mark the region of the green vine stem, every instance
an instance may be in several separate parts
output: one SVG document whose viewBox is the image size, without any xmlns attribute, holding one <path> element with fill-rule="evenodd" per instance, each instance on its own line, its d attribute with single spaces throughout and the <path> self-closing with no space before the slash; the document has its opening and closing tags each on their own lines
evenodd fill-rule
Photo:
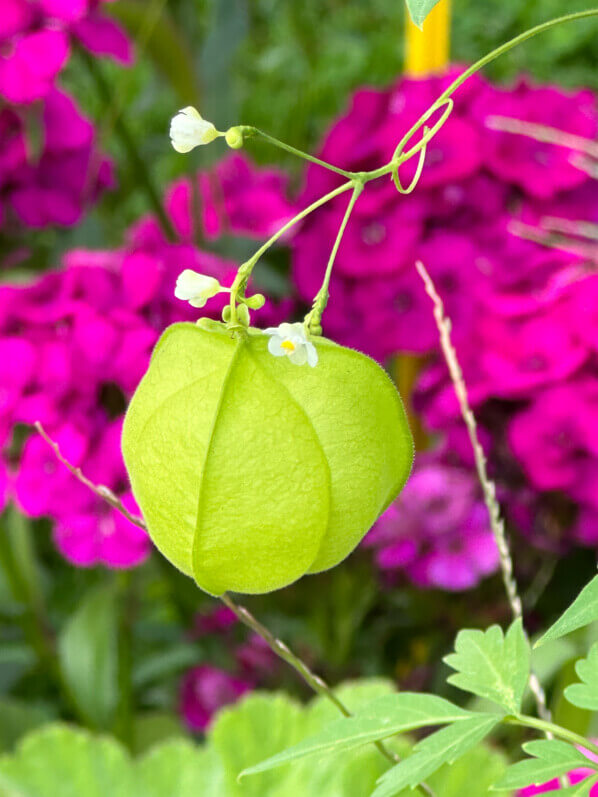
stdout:
<svg viewBox="0 0 598 797">
<path fill-rule="evenodd" d="M 237 314 L 236 307 L 239 297 L 243 297 L 243 292 L 255 266 L 263 254 L 292 227 L 317 209 L 336 197 L 349 190 L 355 185 L 352 179 L 345 183 L 320 198 L 305 208 L 292 218 L 267 240 L 254 254 L 251 258 L 240 266 L 230 290 L 230 301 L 231 325 L 235 325 L 237 321 Z"/>
<path fill-rule="evenodd" d="M 541 731 L 548 737 L 558 737 L 568 742 L 577 747 L 580 747 L 598 756 L 598 745 L 574 732 L 549 721 L 526 715 L 516 715 L 503 718 L 506 724 L 519 726 Z M 588 760 L 588 766 L 598 769 L 598 763 Z"/>
<path fill-rule="evenodd" d="M 302 151 L 280 140 L 253 126 L 241 125 L 236 128 L 243 137 L 243 139 L 259 136 L 274 146 L 302 159 L 318 165 L 326 169 L 342 176 L 349 180 L 355 177 L 355 173 L 343 169 Z"/>
<path fill-rule="evenodd" d="M 288 646 L 277 638 L 244 607 L 236 603 L 226 592 L 219 598 L 244 625 L 259 634 L 277 656 L 291 666 L 312 689 L 315 693 L 328 699 L 346 717 L 351 717 L 352 713 L 322 678 L 314 673 L 302 659 L 292 652 Z M 126 509 L 118 497 L 107 486 L 96 484 L 88 479 L 79 468 L 70 463 L 62 454 L 58 445 L 48 434 L 39 420 L 33 426 L 51 448 L 59 461 L 82 483 L 96 495 L 122 514 L 133 524 L 147 532 L 147 527 L 143 518 L 132 514 Z M 381 742 L 375 742 L 375 746 L 387 760 L 393 764 L 398 763 L 400 759 Z M 419 790 L 428 797 L 435 797 L 433 790 L 426 784 L 420 784 Z"/>
<path fill-rule="evenodd" d="M 316 335 L 322 335 L 321 320 L 322 314 L 326 307 L 329 296 L 329 286 L 332 270 L 341 241 L 353 209 L 364 187 L 364 181 L 359 179 L 354 179 L 352 182 L 353 190 L 334 243 L 328 262 L 323 282 L 314 300 L 312 309 L 306 316 L 303 322 L 310 333 Z"/>
</svg>

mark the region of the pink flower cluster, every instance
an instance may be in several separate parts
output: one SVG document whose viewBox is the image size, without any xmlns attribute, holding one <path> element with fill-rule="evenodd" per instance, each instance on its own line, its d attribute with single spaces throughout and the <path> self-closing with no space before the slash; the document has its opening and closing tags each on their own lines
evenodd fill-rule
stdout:
<svg viewBox="0 0 598 797">
<path fill-rule="evenodd" d="M 132 62 L 132 52 L 129 40 L 117 23 L 103 13 L 101 5 L 108 0 L 3 0 L 2 14 L 0 22 L 0 95 L 11 104 L 26 104 L 45 98 L 54 86 L 57 77 L 69 58 L 72 43 L 78 43 L 95 55 L 109 56 L 127 65 Z"/>
<path fill-rule="evenodd" d="M 9 445 L 14 427 L 39 420 L 58 443 L 64 456 L 95 482 L 103 483 L 118 494 L 131 511 L 136 511 L 120 452 L 120 430 L 126 404 L 147 366 L 151 350 L 163 328 L 176 320 L 195 320 L 201 313 L 173 297 L 176 278 L 186 267 L 218 278 L 222 284 L 230 284 L 236 272 L 236 265 L 194 245 L 192 235 L 224 228 L 236 234 L 265 237 L 274 222 L 292 215 L 292 208 L 284 196 L 284 183 L 275 173 L 255 170 L 240 156 L 233 156 L 210 174 L 210 184 L 220 197 L 218 207 L 201 188 L 205 175 L 197 177 L 204 217 L 193 226 L 190 180 L 181 180 L 169 190 L 165 205 L 181 240 L 168 242 L 154 217 L 144 218 L 130 230 L 125 245 L 117 251 L 75 250 L 66 255 L 62 269 L 48 273 L 30 285 L 0 287 L 0 449 Z M 9 491 L 28 517 L 53 517 L 56 545 L 69 560 L 82 567 L 102 563 L 115 568 L 135 565 L 147 556 L 150 544 L 146 534 L 78 483 L 37 434 L 27 438 L 17 462 L 12 463 Z M 279 324 L 290 306 L 267 303 L 258 315 L 258 324 Z M 218 318 L 224 302 L 221 296 L 211 302 L 209 313 Z M 0 499 L 6 492 L 6 466 L 0 463 Z M 243 174 L 243 182 L 228 181 L 231 172 Z"/>
<path fill-rule="evenodd" d="M 233 672 L 228 671 L 208 664 L 204 664 L 191 668 L 184 676 L 181 682 L 179 700 L 180 711 L 188 727 L 194 732 L 203 732 L 207 730 L 214 716 L 220 708 L 235 702 L 245 694 L 268 680 L 278 667 L 278 660 L 265 641 L 256 634 L 252 634 L 242 645 L 234 645 L 230 631 L 236 623 L 235 615 L 226 607 L 219 607 L 206 614 L 199 615 L 196 620 L 194 636 L 198 637 L 215 634 L 219 636 L 222 643 L 228 648 L 235 663 Z"/>
<path fill-rule="evenodd" d="M 133 60 L 130 42 L 119 26 L 102 12 L 101 0 L 4 0 L 0 17 L 0 225 L 6 228 L 17 225 L 42 227 L 53 224 L 70 225 L 78 221 L 83 211 L 112 180 L 110 163 L 95 151 L 94 130 L 89 121 L 83 117 L 72 99 L 57 88 L 57 77 L 69 58 L 72 44 L 78 43 L 95 55 L 110 56 L 127 65 Z M 34 143 L 36 136 L 42 141 L 38 152 Z"/>
<path fill-rule="evenodd" d="M 390 583 L 398 572 L 404 572 L 416 586 L 457 591 L 472 588 L 485 576 L 495 571 L 499 562 L 498 550 L 488 523 L 487 510 L 479 492 L 480 488 L 472 471 L 422 457 L 399 498 L 386 512 L 366 538 L 364 545 L 375 548 L 375 562 Z"/>
<path fill-rule="evenodd" d="M 488 451 L 497 476 L 503 477 L 512 519 L 537 543 L 559 549 L 567 543 L 598 544 L 598 312 L 598 271 L 594 252 L 548 248 L 513 233 L 524 224 L 541 230 L 555 218 L 598 223 L 598 186 L 580 165 L 579 155 L 566 147 L 495 129 L 497 115 L 551 127 L 592 140 L 598 129 L 595 97 L 588 91 L 568 93 L 553 87 L 537 87 L 524 80 L 505 90 L 474 77 L 456 94 L 454 113 L 429 145 L 420 184 L 412 195 L 401 197 L 387 177 L 368 185 L 359 200 L 340 247 L 330 289 L 331 301 L 324 317 L 324 333 L 362 350 L 382 361 L 400 352 L 427 356 L 418 380 L 416 402 L 429 429 L 446 441 L 461 439 L 456 452 L 471 457 L 462 439 L 460 413 L 444 361 L 438 354 L 438 336 L 430 300 L 413 265 L 421 258 L 431 275 L 453 323 L 453 336 L 474 408 L 488 434 Z M 456 75 L 454 69 L 448 75 L 424 80 L 404 79 L 387 91 L 364 89 L 354 95 L 350 109 L 331 129 L 320 151 L 323 158 L 350 170 L 373 169 L 389 160 L 399 139 Z M 346 195 L 310 216 L 294 240 L 294 277 L 302 298 L 310 301 L 320 283 L 333 238 L 347 203 Z M 306 204 L 338 184 L 336 175 L 310 165 L 301 202 Z M 417 502 L 426 491 L 407 488 L 404 503 Z M 418 533 L 424 547 L 430 545 L 430 531 L 422 520 Z M 410 162 L 400 170 L 404 185 L 413 177 L 415 164 Z M 402 566 L 421 584 L 410 557 Z M 379 553 L 381 566 L 401 555 Z M 478 571 L 482 574 L 488 564 L 482 551 Z M 468 582 L 460 573 L 452 587 Z M 446 540 L 453 525 L 447 513 Z M 471 551 L 461 560 L 466 571 Z M 392 514 L 381 527 L 392 525 Z M 448 461 L 439 454 L 440 468 Z"/>
</svg>

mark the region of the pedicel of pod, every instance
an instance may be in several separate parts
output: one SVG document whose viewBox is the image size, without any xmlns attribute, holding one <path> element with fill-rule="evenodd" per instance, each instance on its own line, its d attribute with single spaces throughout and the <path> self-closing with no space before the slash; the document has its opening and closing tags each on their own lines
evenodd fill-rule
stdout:
<svg viewBox="0 0 598 797">
<path fill-rule="evenodd" d="M 386 373 L 369 357 L 320 337 L 312 338 L 319 358 L 316 367 L 298 365 L 268 352 L 268 336 L 253 328 L 242 338 L 234 338 L 223 324 L 174 323 L 158 340 L 148 369 L 132 399 L 124 422 L 122 449 L 135 497 L 143 513 L 152 539 L 163 555 L 207 592 L 218 596 L 224 592 L 263 593 L 286 586 L 304 575 L 332 568 L 350 553 L 403 487 L 412 466 L 413 443 L 400 397 Z"/>
</svg>

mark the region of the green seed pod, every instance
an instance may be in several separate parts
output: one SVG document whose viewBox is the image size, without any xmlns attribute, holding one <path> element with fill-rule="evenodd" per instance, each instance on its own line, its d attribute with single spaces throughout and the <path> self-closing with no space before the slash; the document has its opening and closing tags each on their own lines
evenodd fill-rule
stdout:
<svg viewBox="0 0 598 797">
<path fill-rule="evenodd" d="M 246 593 L 263 593 L 288 585 L 305 574 L 329 569 L 346 557 L 402 488 L 412 467 L 413 445 L 401 399 L 387 375 L 371 358 L 318 337 L 314 342 L 319 360 L 315 367 L 296 365 L 286 357 L 273 357 L 268 350 L 268 337 L 253 328 L 243 338 L 233 338 L 223 325 L 219 332 L 186 322 L 169 326 L 157 344 L 149 368 L 131 401 L 124 423 L 122 449 L 134 492 L 155 545 L 168 559 L 207 592 L 218 595 L 228 590 Z"/>
<path fill-rule="evenodd" d="M 241 127 L 236 126 L 228 129 L 225 134 L 225 140 L 228 146 L 233 149 L 239 149 L 243 147 L 244 141 L 243 132 Z"/>
<path fill-rule="evenodd" d="M 256 310 L 263 307 L 265 303 L 265 296 L 259 293 L 253 295 L 245 298 L 245 302 L 248 308 Z"/>
</svg>

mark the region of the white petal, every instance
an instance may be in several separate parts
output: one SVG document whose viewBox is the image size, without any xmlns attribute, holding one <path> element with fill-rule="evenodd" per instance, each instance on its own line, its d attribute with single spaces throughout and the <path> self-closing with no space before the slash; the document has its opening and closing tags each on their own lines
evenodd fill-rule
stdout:
<svg viewBox="0 0 598 797">
<path fill-rule="evenodd" d="M 277 335 L 273 335 L 270 339 L 268 343 L 268 351 L 274 356 L 278 357 L 286 355 L 286 351 L 281 347 L 281 345 L 283 338 Z"/>
<path fill-rule="evenodd" d="M 308 356 L 306 347 L 307 346 L 303 345 L 296 348 L 289 356 L 290 361 L 297 365 L 303 365 L 307 362 Z"/>
<path fill-rule="evenodd" d="M 263 334 L 270 335 L 280 335 L 278 327 L 270 327 L 263 330 Z"/>
<path fill-rule="evenodd" d="M 315 347 L 311 342 L 307 342 L 305 347 L 307 354 L 307 362 L 312 368 L 316 366 L 318 362 L 318 355 Z"/>
<path fill-rule="evenodd" d="M 279 326 L 277 331 L 280 336 L 284 338 L 289 338 L 293 335 L 294 331 L 294 325 L 286 322 L 282 322 Z"/>
</svg>

